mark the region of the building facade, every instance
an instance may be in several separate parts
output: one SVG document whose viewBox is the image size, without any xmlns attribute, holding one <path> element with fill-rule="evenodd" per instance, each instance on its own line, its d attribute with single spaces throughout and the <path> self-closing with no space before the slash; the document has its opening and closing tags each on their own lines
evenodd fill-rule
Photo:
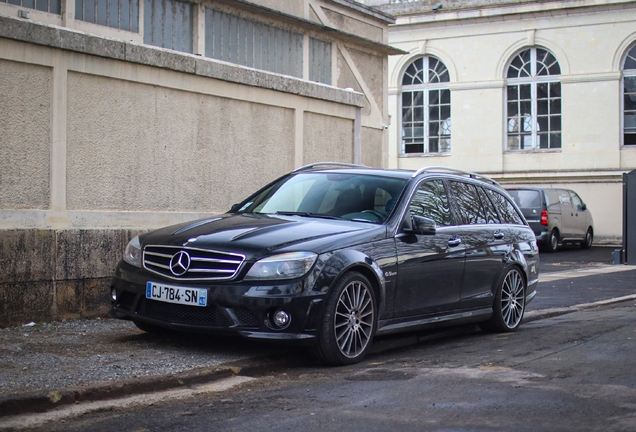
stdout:
<svg viewBox="0 0 636 432">
<path fill-rule="evenodd" d="M 389 44 L 409 53 L 389 58 L 389 166 L 411 169 L 429 165 L 453 167 L 489 175 L 506 186 L 522 185 L 564 187 L 576 190 L 594 215 L 596 242 L 620 243 L 622 232 L 622 173 L 636 169 L 636 2 L 621 0 L 587 0 L 565 1 L 528 0 L 362 0 L 366 4 L 397 17 L 389 29 Z"/>
<path fill-rule="evenodd" d="M 388 144 L 384 125 L 388 123 L 388 56 L 402 52 L 387 45 L 390 15 L 350 0 L 51 0 L 0 0 L 0 265 L 0 326 L 53 319 L 102 315 L 109 307 L 107 295 L 111 274 L 129 239 L 140 231 L 224 211 L 251 192 L 284 173 L 310 162 L 332 160 L 382 166 L 388 163 Z"/>
</svg>

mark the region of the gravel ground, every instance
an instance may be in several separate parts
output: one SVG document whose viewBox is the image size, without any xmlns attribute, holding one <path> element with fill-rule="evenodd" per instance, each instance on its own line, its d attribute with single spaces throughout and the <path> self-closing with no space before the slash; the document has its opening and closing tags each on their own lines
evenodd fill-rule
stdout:
<svg viewBox="0 0 636 432">
<path fill-rule="evenodd" d="M 99 383 L 105 383 L 150 376 L 175 374 L 203 367 L 214 367 L 224 363 L 281 351 L 281 347 L 245 341 L 239 338 L 225 338 L 202 335 L 173 335 L 160 336 L 144 333 L 129 322 L 111 319 L 73 320 L 63 322 L 41 323 L 19 327 L 0 329 L 0 397 L 37 391 L 48 391 Z"/>
</svg>

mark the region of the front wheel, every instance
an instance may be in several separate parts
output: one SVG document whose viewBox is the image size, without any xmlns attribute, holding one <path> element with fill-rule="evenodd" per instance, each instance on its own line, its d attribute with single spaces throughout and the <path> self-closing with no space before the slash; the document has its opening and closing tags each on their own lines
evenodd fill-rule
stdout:
<svg viewBox="0 0 636 432">
<path fill-rule="evenodd" d="M 312 354 L 319 361 L 334 365 L 343 365 L 356 363 L 362 360 L 370 347 L 377 326 L 376 300 L 371 284 L 367 278 L 360 273 L 353 271 L 347 273 L 336 283 L 328 297 L 318 334 L 317 343 L 311 348 Z"/>
<path fill-rule="evenodd" d="M 583 242 L 581 242 L 581 246 L 583 249 L 587 249 L 591 248 L 593 241 L 593 231 L 591 227 L 589 227 L 586 233 L 586 234 L 585 238 Z"/>
<path fill-rule="evenodd" d="M 523 276 L 518 268 L 514 267 L 506 272 L 499 283 L 493 306 L 493 316 L 487 321 L 479 324 L 480 328 L 485 331 L 494 332 L 507 332 L 514 331 L 521 323 L 525 309 L 525 281 Z"/>
</svg>

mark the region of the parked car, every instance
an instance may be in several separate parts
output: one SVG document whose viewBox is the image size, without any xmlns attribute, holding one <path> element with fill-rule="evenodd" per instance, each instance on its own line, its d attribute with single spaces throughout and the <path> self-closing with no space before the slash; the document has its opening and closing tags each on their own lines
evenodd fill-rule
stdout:
<svg viewBox="0 0 636 432">
<path fill-rule="evenodd" d="M 485 331 L 510 332 L 520 325 L 526 306 L 536 294 L 539 256 L 534 234 L 505 190 L 486 177 L 455 170 L 428 168 L 417 171 L 385 170 L 345 164 L 321 163 L 300 168 L 274 181 L 230 209 L 227 213 L 142 234 L 130 241 L 112 279 L 112 317 L 132 320 L 140 329 L 151 332 L 170 330 L 237 334 L 246 338 L 307 344 L 316 359 L 329 364 L 347 364 L 360 361 L 367 352 L 374 336 L 438 326 L 475 322 Z"/>
<path fill-rule="evenodd" d="M 576 192 L 568 189 L 552 188 L 527 188 L 512 188 L 506 189 L 522 212 L 527 221 L 535 233 L 537 242 L 549 251 L 553 252 L 557 250 L 560 244 L 567 243 L 580 243 L 581 247 L 588 248 L 592 246 L 594 235 L 594 226 L 591 212 Z"/>
</svg>

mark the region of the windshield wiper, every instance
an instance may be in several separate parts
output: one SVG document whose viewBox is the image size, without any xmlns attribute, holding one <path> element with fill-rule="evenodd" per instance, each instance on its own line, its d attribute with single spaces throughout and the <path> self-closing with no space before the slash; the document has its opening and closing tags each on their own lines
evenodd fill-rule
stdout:
<svg viewBox="0 0 636 432">
<path fill-rule="evenodd" d="M 283 211 L 278 211 L 274 214 L 288 216 L 292 216 L 311 217 L 316 218 L 333 219 L 340 220 L 343 218 L 337 216 L 322 214 L 306 212 Z"/>
</svg>

